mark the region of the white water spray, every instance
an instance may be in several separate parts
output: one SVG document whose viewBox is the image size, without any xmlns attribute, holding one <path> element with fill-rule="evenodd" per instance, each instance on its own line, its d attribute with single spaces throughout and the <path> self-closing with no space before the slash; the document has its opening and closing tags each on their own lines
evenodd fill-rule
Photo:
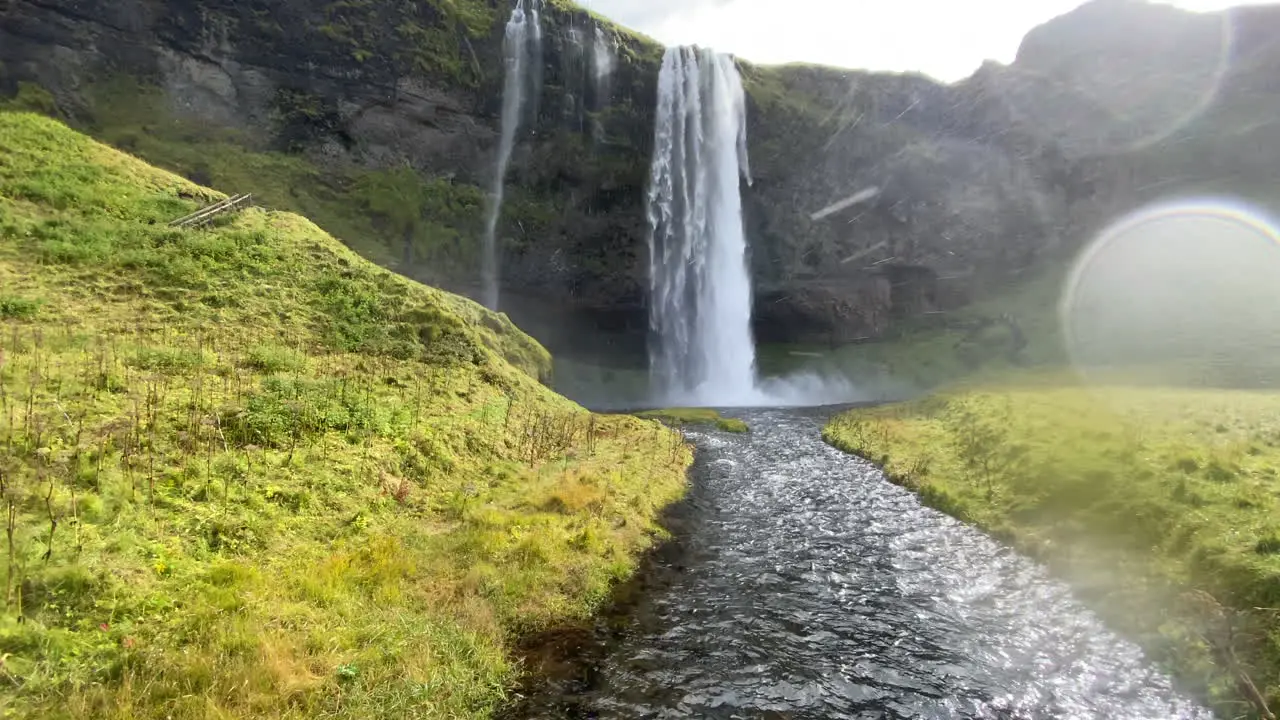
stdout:
<svg viewBox="0 0 1280 720">
<path fill-rule="evenodd" d="M 729 405 L 750 403 L 756 398 L 755 349 L 750 327 L 752 301 L 742 217 L 740 178 L 750 179 L 746 148 L 745 94 L 733 59 L 706 49 L 669 48 L 660 75 L 654 152 L 649 189 L 651 370 L 654 387 L 663 403 Z"/>
<path fill-rule="evenodd" d="M 602 26 L 596 25 L 594 34 L 593 49 L 593 61 L 592 65 L 594 77 L 597 83 L 607 80 L 613 73 L 615 62 L 613 44 Z"/>
<path fill-rule="evenodd" d="M 541 62 L 542 34 L 538 9 L 541 0 L 524 0 L 518 0 L 505 29 L 504 44 L 505 75 L 499 147 L 492 187 L 487 208 L 482 246 L 481 274 L 482 286 L 482 301 L 487 308 L 497 309 L 499 301 L 499 263 L 496 233 L 505 193 L 505 180 L 525 107 L 526 86 L 532 86 L 535 99 L 541 85 Z"/>
</svg>

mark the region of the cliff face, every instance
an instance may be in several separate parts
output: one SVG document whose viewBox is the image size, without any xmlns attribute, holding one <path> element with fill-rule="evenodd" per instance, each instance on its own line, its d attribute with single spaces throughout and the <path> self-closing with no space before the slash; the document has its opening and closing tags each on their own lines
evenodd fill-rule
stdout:
<svg viewBox="0 0 1280 720">
<path fill-rule="evenodd" d="M 9 84 L 29 79 L 52 91 L 69 116 L 93 127 L 101 102 L 93 89 L 126 75 L 162 89 L 166 113 L 236 130 L 252 146 L 301 152 L 322 168 L 410 166 L 421 174 L 479 188 L 488 185 L 497 137 L 502 79 L 501 42 L 506 13 L 481 0 L 431 2 L 347 0 L 325 3 L 294 0 L 162 2 L 158 0 L 15 0 L 0 10 L 0 57 Z M 649 128 L 643 109 L 652 104 L 656 78 L 652 45 L 608 29 L 622 59 L 609 82 L 610 104 L 583 94 L 596 86 L 586 80 L 585 49 L 573 37 L 592 32 L 586 12 L 565 9 L 548 12 L 545 89 L 537 106 L 537 125 L 523 136 L 510 181 L 517 189 L 506 230 L 509 282 L 520 289 L 601 306 L 642 303 L 635 275 L 636 238 L 644 238 L 638 204 L 643 188 Z M 465 288 L 473 275 L 466 266 L 417 268 L 408 263 L 399 270 Z M 601 248 L 600 238 L 622 237 L 623 257 Z M 601 110 L 608 135 L 593 132 L 591 111 Z"/>
<path fill-rule="evenodd" d="M 1099 226 L 1140 202 L 1171 193 L 1248 190 L 1263 202 L 1276 177 L 1270 155 L 1280 132 L 1274 122 L 1280 17 L 1274 7 L 1203 16 L 1126 0 L 1099 0 L 1031 32 L 1013 66 L 988 65 L 968 80 L 948 87 L 919 76 L 878 74 L 803 66 L 742 68 L 749 95 L 754 187 L 744 188 L 757 294 L 757 334 L 767 341 L 844 341 L 880 335 L 900 318 L 952 308 L 1034 266 L 1046 255 L 1060 259 Z M 395 205 L 355 195 L 343 207 L 366 216 L 383 262 L 420 279 L 466 291 L 476 276 L 473 256 L 426 246 L 419 220 L 451 225 L 453 245 L 479 244 L 476 202 L 489 182 L 497 140 L 506 3 L 489 0 L 340 0 L 324 3 L 295 0 L 5 0 L 0 9 L 0 90 L 31 80 L 53 92 L 63 113 L 92 129 L 102 112 L 97 89 L 124 75 L 162 90 L 163 112 L 234 131 L 239 144 L 300 154 L 339 201 L 368 186 L 332 178 L 406 165 L 440 189 L 472 199 L 398 223 Z M 585 327 L 623 330 L 642 342 L 647 275 L 644 203 L 660 47 L 559 0 L 544 12 L 543 92 L 532 106 L 513 161 L 503 222 L 504 285 L 514 317 L 535 327 L 547 317 L 587 317 Z M 613 72 L 598 81 L 590 52 L 598 26 L 613 51 Z M 542 338 L 555 349 L 571 342 L 573 323 L 546 322 Z M 337 230 L 353 247 L 372 242 L 362 231 Z"/>
<path fill-rule="evenodd" d="M 880 335 L 898 318 L 950 308 L 968 301 L 976 287 L 1032 265 L 1038 254 L 1055 245 L 1063 202 L 1050 174 L 1060 167 L 1053 147 L 992 120 L 981 95 L 963 87 L 939 85 L 923 77 L 880 75 L 790 66 L 773 71 L 778 92 L 764 91 L 755 79 L 754 159 L 760 178 L 750 196 L 754 268 L 760 300 L 757 315 L 759 336 L 782 341 L 797 333 L 808 339 L 838 342 Z"/>
<path fill-rule="evenodd" d="M 762 302 L 757 309 L 760 336 L 777 339 L 826 333 L 835 341 L 877 336 L 901 317 L 951 309 L 1049 263 L 1064 263 L 1107 223 L 1150 201 L 1194 195 L 1229 195 L 1274 208 L 1280 201 L 1276 163 L 1280 137 L 1276 78 L 1280 65 L 1280 6 L 1244 8 L 1216 14 L 1196 14 L 1133 0 L 1097 0 L 1030 32 L 1011 67 L 989 63 L 966 81 L 945 87 L 923 78 L 795 67 L 773 71 L 783 83 L 770 94 L 756 86 L 755 161 L 767 173 L 754 194 L 755 273 Z M 814 220 L 814 212 L 873 188 L 875 196 Z"/>
</svg>

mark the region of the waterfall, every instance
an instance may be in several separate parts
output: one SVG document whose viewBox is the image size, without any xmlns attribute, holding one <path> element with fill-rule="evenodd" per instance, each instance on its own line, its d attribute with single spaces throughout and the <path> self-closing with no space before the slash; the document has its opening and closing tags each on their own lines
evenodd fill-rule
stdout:
<svg viewBox="0 0 1280 720">
<path fill-rule="evenodd" d="M 505 72 L 500 137 L 494 177 L 486 213 L 481 262 L 482 302 L 491 309 L 498 309 L 500 288 L 499 283 L 500 273 L 496 233 L 505 194 L 505 180 L 525 106 L 526 91 L 532 89 L 535 100 L 540 89 L 542 73 L 541 66 L 542 34 L 538 9 L 541 0 L 527 0 L 517 0 L 505 30 L 504 43 Z"/>
<path fill-rule="evenodd" d="M 593 50 L 593 67 L 595 79 L 598 83 L 607 80 L 614 70 L 614 58 L 612 46 L 602 26 L 598 25 L 595 28 Z"/>
<path fill-rule="evenodd" d="M 746 149 L 745 95 L 733 58 L 704 49 L 669 48 L 660 72 L 654 148 L 648 199 L 650 274 L 651 376 L 660 401 L 665 404 L 746 405 L 756 399 L 755 346 L 750 329 L 752 299 L 742 215 L 740 176 L 751 182 Z"/>
<path fill-rule="evenodd" d="M 562 112 L 565 121 L 574 123 L 579 132 L 585 132 L 588 110 L 587 90 L 589 81 L 590 69 L 585 33 L 580 24 L 580 18 L 577 14 L 569 16 L 568 25 L 561 34 L 561 41 L 558 55 L 560 60 L 560 76 L 564 87 Z"/>
<path fill-rule="evenodd" d="M 544 52 L 543 48 L 544 42 L 543 33 L 540 16 L 541 7 L 545 0 L 528 0 L 529 4 L 528 16 L 529 34 L 529 43 L 528 52 L 529 56 L 528 75 L 527 81 L 530 93 L 529 112 L 529 121 L 531 125 L 536 125 L 539 115 L 541 96 L 544 83 Z M 525 1 L 517 0 L 517 7 Z"/>
<path fill-rule="evenodd" d="M 607 94 L 605 88 L 614 70 L 615 61 L 613 43 L 602 26 L 597 23 L 594 33 L 592 65 L 594 78 L 598 94 L 603 96 Z M 602 101 L 599 105 L 603 106 L 608 103 Z"/>
<path fill-rule="evenodd" d="M 611 77 L 614 70 L 615 60 L 613 43 L 602 26 L 596 23 L 592 51 L 592 71 L 594 83 L 594 110 L 596 114 L 592 129 L 593 142 L 598 146 L 603 138 L 603 125 L 600 113 L 610 105 Z"/>
</svg>

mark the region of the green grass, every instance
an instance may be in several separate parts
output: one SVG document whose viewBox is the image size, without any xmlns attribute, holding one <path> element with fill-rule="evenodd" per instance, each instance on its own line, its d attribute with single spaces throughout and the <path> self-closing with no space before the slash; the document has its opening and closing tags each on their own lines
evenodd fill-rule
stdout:
<svg viewBox="0 0 1280 720">
<path fill-rule="evenodd" d="M 544 388 L 551 358 L 503 316 L 375 267 L 300 216 L 254 208 L 204 229 L 171 229 L 165 223 L 221 196 L 32 114 L 0 113 L 0 338 L 0 497 L 7 523 L 0 573 L 6 607 L 0 617 L 0 677 L 6 718 L 483 718 L 500 705 L 519 672 L 510 652 L 521 634 L 581 620 L 594 611 L 657 534 L 658 511 L 683 493 L 689 451 L 675 432 L 639 418 L 594 415 Z"/>
<path fill-rule="evenodd" d="M 713 426 L 722 431 L 736 433 L 749 433 L 749 427 L 745 422 L 739 419 L 723 417 L 719 412 L 713 409 L 699 408 L 669 408 L 641 412 L 637 415 L 642 418 L 659 420 L 667 424 L 677 427 L 689 425 L 704 425 Z"/>
<path fill-rule="evenodd" d="M 1275 708 L 1280 699 L 1280 547 L 1280 393 L 1158 387 L 1082 386 L 1062 377 L 1031 375 L 997 384 L 975 384 L 909 403 L 854 411 L 836 418 L 824 431 L 827 441 L 884 465 L 890 475 L 932 505 L 1041 555 L 1063 572 L 1117 626 L 1137 636 L 1156 655 L 1212 697 L 1225 717 L 1236 717 L 1251 707 L 1239 679 L 1249 676 Z"/>
</svg>

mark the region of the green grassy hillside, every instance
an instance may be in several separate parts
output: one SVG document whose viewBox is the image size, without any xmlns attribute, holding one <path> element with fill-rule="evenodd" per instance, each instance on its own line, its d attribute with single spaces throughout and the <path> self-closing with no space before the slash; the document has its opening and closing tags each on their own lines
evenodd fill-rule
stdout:
<svg viewBox="0 0 1280 720">
<path fill-rule="evenodd" d="M 343 718 L 482 717 L 499 704 L 517 671 L 508 652 L 519 634 L 586 617 L 656 535 L 656 512 L 681 494 L 689 454 L 678 435 L 651 421 L 592 415 L 543 387 L 549 356 L 503 316 L 375 267 L 300 216 L 253 209 L 204 229 L 171 229 L 167 222 L 221 196 L 34 115 L 0 112 L 0 505 L 6 525 L 0 562 L 5 608 L 0 617 L 0 705 L 6 718 Z"/>
</svg>

